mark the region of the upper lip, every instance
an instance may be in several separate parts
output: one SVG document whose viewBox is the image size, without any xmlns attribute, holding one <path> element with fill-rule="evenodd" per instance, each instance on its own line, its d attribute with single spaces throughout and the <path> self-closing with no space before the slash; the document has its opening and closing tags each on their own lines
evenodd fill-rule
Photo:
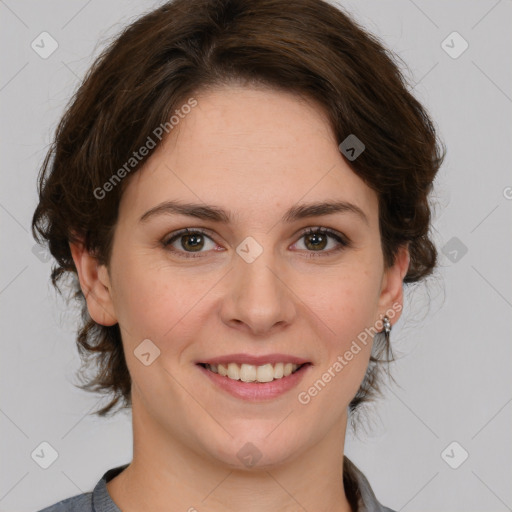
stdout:
<svg viewBox="0 0 512 512">
<path fill-rule="evenodd" d="M 291 355 L 274 353 L 260 356 L 254 356 L 247 354 L 240 353 L 236 354 L 233 354 L 205 359 L 197 362 L 196 364 L 208 364 L 213 365 L 233 363 L 246 364 L 261 366 L 265 364 L 290 363 L 301 365 L 309 362 L 308 360 Z"/>
</svg>

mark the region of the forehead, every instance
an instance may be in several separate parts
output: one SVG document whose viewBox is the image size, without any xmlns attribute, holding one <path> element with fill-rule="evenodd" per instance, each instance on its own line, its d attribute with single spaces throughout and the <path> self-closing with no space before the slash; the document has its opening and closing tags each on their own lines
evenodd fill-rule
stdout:
<svg viewBox="0 0 512 512">
<path fill-rule="evenodd" d="M 194 95 L 197 105 L 182 116 L 164 141 L 153 153 L 142 168 L 133 175 L 123 195 L 121 207 L 128 205 L 131 213 L 141 215 L 148 209 L 163 201 L 175 199 L 197 203 L 202 202 L 219 204 L 243 217 L 252 218 L 270 213 L 270 209 L 281 212 L 296 203 L 328 200 L 344 200 L 356 204 L 370 216 L 376 212 L 376 195 L 352 170 L 339 151 L 337 142 L 323 109 L 314 102 L 290 93 L 262 88 L 231 86 L 200 92 Z"/>
</svg>

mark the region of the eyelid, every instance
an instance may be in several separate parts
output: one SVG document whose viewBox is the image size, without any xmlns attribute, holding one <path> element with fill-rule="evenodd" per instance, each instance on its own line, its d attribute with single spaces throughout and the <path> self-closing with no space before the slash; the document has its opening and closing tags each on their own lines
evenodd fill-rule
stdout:
<svg viewBox="0 0 512 512">
<path fill-rule="evenodd" d="M 176 238 L 188 234 L 195 234 L 197 233 L 205 235 L 211 238 L 211 231 L 207 229 L 203 228 L 198 228 L 194 227 L 192 228 L 184 228 L 173 232 L 167 235 L 163 239 L 163 243 L 168 244 Z"/>
<path fill-rule="evenodd" d="M 301 237 L 307 234 L 314 234 L 318 233 L 323 234 L 327 234 L 332 236 L 335 238 L 339 238 L 343 243 L 347 245 L 347 246 L 351 244 L 350 240 L 347 236 L 342 233 L 327 227 L 318 226 L 306 228 L 300 232 L 299 236 Z"/>
</svg>

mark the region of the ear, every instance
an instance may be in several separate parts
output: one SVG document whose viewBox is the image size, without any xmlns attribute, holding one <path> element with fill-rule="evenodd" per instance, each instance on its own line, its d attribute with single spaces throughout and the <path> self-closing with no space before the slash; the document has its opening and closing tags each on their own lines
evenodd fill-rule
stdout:
<svg viewBox="0 0 512 512">
<path fill-rule="evenodd" d="M 92 319 L 100 325 L 109 326 L 116 324 L 117 320 L 113 306 L 112 295 L 110 280 L 106 266 L 98 264 L 98 260 L 87 251 L 82 243 L 69 243 L 71 252 L 78 274 L 81 288 L 86 300 L 89 313 Z"/>
<path fill-rule="evenodd" d="M 394 264 L 390 267 L 385 269 L 381 288 L 381 292 L 379 300 L 379 312 L 384 316 L 386 311 L 393 310 L 395 314 L 390 319 L 391 324 L 396 323 L 400 317 L 403 306 L 403 280 L 408 270 L 410 261 L 410 256 L 407 244 L 400 246 L 396 255 Z"/>
</svg>

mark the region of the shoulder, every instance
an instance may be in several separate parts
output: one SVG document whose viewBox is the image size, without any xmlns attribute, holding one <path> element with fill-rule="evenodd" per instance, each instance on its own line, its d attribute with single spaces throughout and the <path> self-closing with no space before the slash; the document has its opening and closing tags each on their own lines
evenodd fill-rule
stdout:
<svg viewBox="0 0 512 512">
<path fill-rule="evenodd" d="M 93 512 L 92 501 L 92 492 L 88 492 L 68 498 L 40 510 L 39 512 Z"/>
<path fill-rule="evenodd" d="M 129 463 L 109 469 L 105 472 L 92 491 L 70 497 L 56 503 L 38 511 L 39 512 L 121 512 L 112 500 L 108 492 L 106 485 L 109 481 L 125 469 Z"/>
</svg>

